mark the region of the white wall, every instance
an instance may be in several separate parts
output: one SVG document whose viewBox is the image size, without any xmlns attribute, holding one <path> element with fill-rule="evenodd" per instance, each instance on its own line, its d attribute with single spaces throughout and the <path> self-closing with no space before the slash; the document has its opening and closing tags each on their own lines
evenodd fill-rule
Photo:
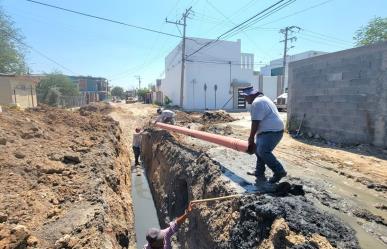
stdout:
<svg viewBox="0 0 387 249">
<path fill-rule="evenodd" d="M 172 105 L 180 105 L 180 100 L 181 70 L 181 49 L 179 44 L 176 48 L 169 53 L 165 59 L 165 77 L 162 81 L 161 86 L 161 90 L 164 94 L 166 96 L 172 100 Z"/>
<path fill-rule="evenodd" d="M 278 77 L 276 76 L 263 76 L 262 79 L 262 85 L 263 89 L 262 90 L 265 96 L 269 97 L 272 101 L 273 100 L 277 98 L 277 83 Z"/>
<path fill-rule="evenodd" d="M 255 83 L 253 74 L 254 66 L 254 54 L 241 54 L 241 43 L 239 39 L 235 42 L 231 41 L 220 41 L 203 49 L 191 56 L 190 55 L 205 44 L 211 41 L 207 39 L 193 38 L 186 39 L 186 50 L 187 60 L 185 66 L 184 101 L 183 108 L 191 110 L 209 108 L 209 109 L 222 108 L 225 104 L 232 96 L 232 91 L 231 82 L 248 83 Z M 181 50 L 178 45 L 166 58 L 165 63 L 165 78 L 162 82 L 161 88 L 165 95 L 169 97 L 176 105 L 180 105 L 180 90 Z M 231 99 L 224 109 L 233 109 L 233 102 Z M 215 94 L 214 87 L 215 83 L 218 87 L 216 94 L 216 107 L 215 104 Z M 205 82 L 207 85 L 206 102 L 204 87 Z M 230 78 L 230 67 L 231 69 L 231 81 Z"/>
</svg>

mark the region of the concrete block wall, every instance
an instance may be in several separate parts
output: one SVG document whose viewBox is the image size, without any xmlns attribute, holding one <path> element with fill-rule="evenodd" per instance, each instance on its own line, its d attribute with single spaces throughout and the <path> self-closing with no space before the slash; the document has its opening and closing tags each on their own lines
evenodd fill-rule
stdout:
<svg viewBox="0 0 387 249">
<path fill-rule="evenodd" d="M 328 54 L 290 63 L 289 68 L 288 130 L 293 131 L 297 130 L 304 115 L 305 116 L 301 131 L 314 134 L 333 142 L 348 144 L 371 144 L 382 147 L 387 147 L 387 41 L 373 45 L 361 47 Z"/>
</svg>

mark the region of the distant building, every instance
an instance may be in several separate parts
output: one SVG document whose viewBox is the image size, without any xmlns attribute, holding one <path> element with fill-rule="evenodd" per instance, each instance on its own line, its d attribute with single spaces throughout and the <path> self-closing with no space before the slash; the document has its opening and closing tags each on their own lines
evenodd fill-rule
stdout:
<svg viewBox="0 0 387 249">
<path fill-rule="evenodd" d="M 37 106 L 36 88 L 36 84 L 39 83 L 37 79 L 28 75 L 23 75 L 21 76 L 5 74 L 0 74 L 0 105 L 15 105 L 19 106 L 23 108 L 33 107 Z"/>
<path fill-rule="evenodd" d="M 270 61 L 270 64 L 260 68 L 260 75 L 263 76 L 283 76 L 284 74 L 283 62 L 283 58 L 281 58 Z M 308 51 L 301 53 L 287 56 L 286 62 L 285 75 L 284 86 L 284 90 L 287 89 L 288 85 L 287 79 L 288 65 L 291 62 L 297 61 L 310 58 L 321 55 L 327 54 L 327 52 L 315 51 Z"/>
<path fill-rule="evenodd" d="M 79 90 L 86 98 L 87 103 L 92 102 L 101 101 L 107 99 L 108 93 L 108 83 L 107 79 L 99 77 L 83 76 L 67 76 L 78 86 Z"/>
<path fill-rule="evenodd" d="M 219 40 L 195 53 L 199 48 L 213 40 L 198 38 L 186 38 L 186 58 L 183 88 L 183 99 L 182 108 L 190 110 L 217 109 L 238 110 L 242 110 L 246 109 L 246 104 L 243 97 L 239 94 L 242 88 L 252 85 L 255 80 L 253 73 L 254 67 L 254 54 L 241 53 L 241 40 L 229 41 Z M 181 42 L 177 47 L 170 52 L 165 59 L 165 78 L 161 80 L 157 81 L 156 87 L 161 89 L 164 95 L 168 97 L 172 101 L 172 105 L 176 105 L 181 106 L 180 102 L 181 78 Z"/>
</svg>

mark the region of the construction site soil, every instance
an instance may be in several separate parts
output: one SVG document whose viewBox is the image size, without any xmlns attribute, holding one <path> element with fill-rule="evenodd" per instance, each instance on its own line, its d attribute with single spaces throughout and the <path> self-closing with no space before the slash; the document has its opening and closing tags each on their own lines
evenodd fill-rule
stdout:
<svg viewBox="0 0 387 249">
<path fill-rule="evenodd" d="M 86 106 L 75 112 L 45 107 L 40 107 L 24 111 L 5 109 L 0 116 L 0 249 L 21 248 L 134 248 L 135 244 L 132 203 L 130 193 L 130 163 L 128 150 L 124 149 L 121 140 L 121 130 L 117 122 L 102 113 L 108 113 L 110 108 L 108 104 Z"/>
<path fill-rule="evenodd" d="M 254 168 L 256 157 L 185 136 L 151 128 L 157 107 L 138 103 L 130 104 L 113 103 L 85 106 L 76 111 L 70 111 L 41 107 L 24 111 L 5 109 L 0 116 L 0 248 L 136 248 L 136 237 L 134 225 L 134 213 L 131 192 L 131 141 L 134 128 L 148 126 L 142 137 L 142 159 L 161 228 L 183 213 L 190 200 L 238 194 L 242 196 L 230 200 L 196 204 L 188 220 L 179 230 L 174 242 L 176 248 L 204 249 L 209 248 L 306 249 L 347 248 L 384 249 L 387 244 L 387 187 L 387 152 L 363 145 L 352 148 L 332 145 L 314 138 L 294 139 L 286 133 L 274 152 L 288 170 L 288 177 L 284 180 L 290 183 L 293 191 L 256 194 L 257 188 L 253 186 L 254 178 L 245 172 Z M 198 113 L 188 113 L 177 111 L 177 125 L 243 139 L 248 138 L 250 123 L 248 113 L 228 113 L 224 112 Z"/>
</svg>

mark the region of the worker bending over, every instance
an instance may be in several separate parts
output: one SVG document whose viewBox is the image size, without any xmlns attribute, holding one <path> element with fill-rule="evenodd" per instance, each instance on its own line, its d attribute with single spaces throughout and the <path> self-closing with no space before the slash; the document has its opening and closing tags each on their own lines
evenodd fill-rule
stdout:
<svg viewBox="0 0 387 249">
<path fill-rule="evenodd" d="M 172 249 L 171 242 L 171 238 L 178 230 L 181 224 L 183 224 L 186 219 L 191 211 L 192 209 L 192 204 L 190 203 L 188 207 L 185 211 L 184 215 L 183 215 L 179 217 L 175 220 L 171 222 L 168 228 L 162 230 L 155 228 L 150 228 L 147 233 L 146 238 L 148 242 L 145 246 L 144 244 L 144 249 Z"/>
<path fill-rule="evenodd" d="M 281 164 L 276 158 L 272 152 L 283 137 L 284 125 L 279 115 L 279 113 L 274 103 L 260 92 L 252 87 L 244 88 L 241 95 L 245 96 L 245 100 L 251 105 L 251 122 L 252 120 L 250 135 L 248 141 L 249 146 L 247 151 L 252 154 L 254 151 L 257 157 L 256 168 L 254 172 L 247 172 L 248 174 L 256 176 L 257 183 L 266 181 L 265 172 L 265 164 L 273 171 L 273 176 L 269 180 L 270 183 L 274 183 L 278 182 L 287 175 L 287 173 Z M 254 150 L 255 144 L 256 145 L 255 152 Z"/>
<path fill-rule="evenodd" d="M 169 123 L 173 125 L 175 124 L 175 116 L 176 116 L 175 112 L 168 110 L 161 110 L 160 108 L 156 110 L 159 115 L 156 120 L 155 122 Z"/>
</svg>

